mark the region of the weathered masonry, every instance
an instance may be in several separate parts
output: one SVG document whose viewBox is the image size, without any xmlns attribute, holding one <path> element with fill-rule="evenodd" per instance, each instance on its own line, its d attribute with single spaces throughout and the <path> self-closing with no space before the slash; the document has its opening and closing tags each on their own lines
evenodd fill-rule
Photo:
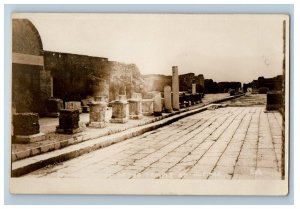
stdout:
<svg viewBox="0 0 300 209">
<path fill-rule="evenodd" d="M 133 92 L 140 92 L 144 91 L 143 82 L 143 78 L 135 64 L 126 64 L 108 60 L 108 58 L 91 56 L 49 51 L 44 51 L 42 41 L 38 31 L 32 23 L 26 19 L 12 19 L 12 104 L 13 112 L 21 113 L 24 112 L 35 112 L 42 116 L 54 112 L 51 108 L 47 110 L 48 104 L 50 97 L 54 101 L 52 97 L 57 99 L 61 99 L 64 103 L 70 101 L 79 101 L 96 96 L 105 96 L 110 101 L 118 99 L 120 95 L 126 95 L 127 98 L 131 98 Z M 57 115 L 59 110 L 55 111 Z"/>
<path fill-rule="evenodd" d="M 28 19 L 13 19 L 12 22 L 12 112 L 17 112 L 21 113 L 26 112 L 34 112 L 41 113 L 45 112 L 45 101 L 52 96 L 52 78 L 49 71 L 46 71 L 44 67 L 43 46 L 39 33 L 33 24 Z"/>
</svg>

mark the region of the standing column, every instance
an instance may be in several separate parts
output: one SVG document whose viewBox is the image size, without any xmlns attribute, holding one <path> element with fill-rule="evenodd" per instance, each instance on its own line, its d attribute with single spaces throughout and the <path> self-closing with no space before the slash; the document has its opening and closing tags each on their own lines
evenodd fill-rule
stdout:
<svg viewBox="0 0 300 209">
<path fill-rule="evenodd" d="M 159 92 L 154 92 L 153 95 L 153 106 L 154 116 L 161 116 L 162 114 L 162 106 L 161 97 L 161 93 Z"/>
<path fill-rule="evenodd" d="M 196 94 L 196 84 L 192 84 L 192 93 L 193 95 Z"/>
<path fill-rule="evenodd" d="M 173 102 L 173 110 L 178 111 L 179 109 L 179 83 L 178 72 L 178 68 L 177 66 L 173 66 L 172 69 L 172 84 L 173 100 L 172 98 Z"/>
<path fill-rule="evenodd" d="M 165 86 L 164 89 L 164 98 L 165 110 L 167 113 L 171 113 L 172 111 L 172 102 L 171 91 L 171 87 L 169 86 Z"/>
</svg>

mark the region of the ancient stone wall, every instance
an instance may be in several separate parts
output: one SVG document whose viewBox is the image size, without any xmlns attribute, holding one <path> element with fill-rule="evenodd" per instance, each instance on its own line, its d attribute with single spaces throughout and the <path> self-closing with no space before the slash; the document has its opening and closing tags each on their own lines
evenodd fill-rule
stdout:
<svg viewBox="0 0 300 209">
<path fill-rule="evenodd" d="M 129 99 L 131 96 L 132 92 L 141 92 L 143 89 L 143 79 L 136 64 L 127 64 L 108 60 L 107 58 L 65 53 L 51 52 L 49 51 L 44 53 L 45 65 L 45 69 L 50 71 L 53 76 L 53 84 L 54 88 L 53 93 L 55 97 L 60 98 L 66 101 L 72 100 L 79 101 L 88 97 L 94 95 L 94 84 L 99 80 L 105 80 L 107 85 L 105 92 L 110 101 L 115 100 L 122 91 L 121 86 Z"/>
<path fill-rule="evenodd" d="M 244 84 L 243 86 L 244 92 L 248 87 L 255 89 L 266 88 L 270 90 L 275 90 L 279 91 L 282 89 L 283 81 L 283 75 L 279 75 L 272 78 L 268 78 L 260 77 L 256 80 L 253 80 L 252 82 Z"/>
<path fill-rule="evenodd" d="M 28 19 L 12 19 L 12 107 L 13 111 L 20 113 L 25 112 L 35 112 L 40 113 L 44 112 L 44 108 L 45 106 L 43 96 L 51 94 L 51 89 L 46 89 L 49 85 L 40 82 L 41 77 L 44 82 L 46 79 L 47 74 L 44 70 L 44 66 L 42 54 L 43 50 L 42 42 L 39 33 L 33 24 Z"/>
</svg>

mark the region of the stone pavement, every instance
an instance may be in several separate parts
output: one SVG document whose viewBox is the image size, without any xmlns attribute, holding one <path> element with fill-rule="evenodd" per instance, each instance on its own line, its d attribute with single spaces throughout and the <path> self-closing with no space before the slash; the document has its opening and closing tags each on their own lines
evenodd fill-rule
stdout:
<svg viewBox="0 0 300 209">
<path fill-rule="evenodd" d="M 80 143 L 87 140 L 116 133 L 135 127 L 151 123 L 162 118 L 151 116 L 145 116 L 139 120 L 130 120 L 125 124 L 113 124 L 109 122 L 112 114 L 111 107 L 106 112 L 106 117 L 107 127 L 99 129 L 87 127 L 83 132 L 76 134 L 71 135 L 65 134 L 56 134 L 55 131 L 56 127 L 59 123 L 58 118 L 49 118 L 47 117 L 39 119 L 40 127 L 40 132 L 46 133 L 46 140 L 31 143 L 27 144 L 12 144 L 11 148 L 12 152 L 11 158 L 13 162 L 30 157 L 34 156 L 51 151 L 60 149 L 64 147 Z M 207 94 L 203 99 L 202 103 L 194 106 L 195 108 L 204 106 L 216 100 L 225 98 L 229 96 L 228 94 Z M 80 123 L 86 124 L 89 120 L 89 113 L 81 113 L 80 116 Z M 170 116 L 170 114 L 163 113 L 163 118 Z"/>
<path fill-rule="evenodd" d="M 228 107 L 205 111 L 182 119 L 169 125 L 113 145 L 55 165 L 51 165 L 28 174 L 24 177 L 96 178 L 155 179 L 162 178 L 177 179 L 281 179 L 282 118 L 280 113 L 274 112 L 264 113 L 265 106 L 255 106 L 251 107 Z"/>
</svg>

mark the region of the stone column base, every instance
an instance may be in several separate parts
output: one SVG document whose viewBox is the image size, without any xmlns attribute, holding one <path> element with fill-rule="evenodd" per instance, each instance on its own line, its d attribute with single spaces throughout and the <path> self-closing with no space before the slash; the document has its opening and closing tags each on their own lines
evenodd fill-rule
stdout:
<svg viewBox="0 0 300 209">
<path fill-rule="evenodd" d="M 105 122 L 90 122 L 89 124 L 88 122 L 88 127 L 97 128 L 102 128 L 107 126 Z"/>
<path fill-rule="evenodd" d="M 138 114 L 140 115 L 129 115 L 129 119 L 142 119 L 143 118 L 143 114 Z"/>
<path fill-rule="evenodd" d="M 56 133 L 65 134 L 73 134 L 82 132 L 84 129 L 85 128 L 81 127 L 74 129 L 63 129 L 58 126 L 56 128 Z"/>
<path fill-rule="evenodd" d="M 41 141 L 46 139 L 44 138 L 46 138 L 44 133 L 37 133 L 39 134 L 27 135 L 15 135 L 13 138 L 13 143 L 31 143 Z"/>
<path fill-rule="evenodd" d="M 128 118 L 111 118 L 110 121 L 112 123 L 124 123 L 128 122 Z"/>
</svg>

